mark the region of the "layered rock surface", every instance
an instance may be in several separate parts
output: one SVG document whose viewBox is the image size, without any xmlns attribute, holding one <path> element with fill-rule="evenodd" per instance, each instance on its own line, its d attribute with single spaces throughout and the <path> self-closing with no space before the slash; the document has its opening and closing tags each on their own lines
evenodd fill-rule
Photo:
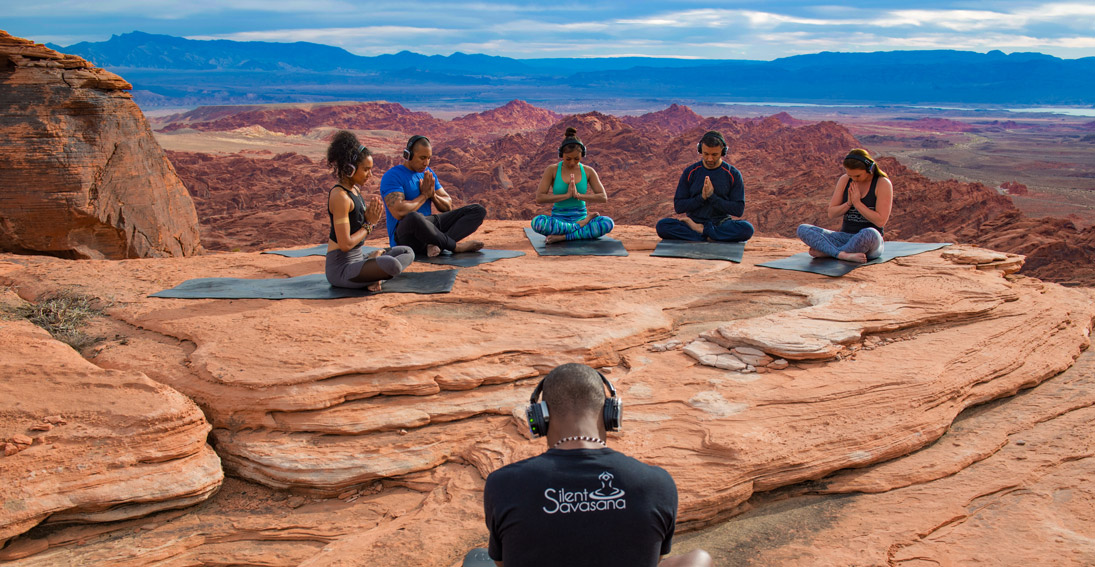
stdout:
<svg viewBox="0 0 1095 567">
<path fill-rule="evenodd" d="M 46 254 L 69 258 L 124 258 L 192 255 L 200 250 L 197 215 L 189 195 L 154 138 L 148 123 L 127 92 L 132 87 L 118 75 L 96 68 L 79 57 L 65 55 L 0 31 L 0 134 L 4 139 L 4 152 L 0 153 L 0 251 Z"/>
<path fill-rule="evenodd" d="M 134 370 L 103 370 L 27 321 L 0 321 L 0 401 L 0 440 L 6 449 L 0 463 L 0 544 L 36 526 L 112 522 L 142 517 L 160 511 L 187 507 L 203 501 L 217 491 L 223 478 L 220 460 L 205 440 L 210 427 L 195 404 L 186 397 Z M 49 547 L 45 540 L 28 540 L 0 549 L 0 560 L 15 559 Z"/>
<path fill-rule="evenodd" d="M 299 511 L 264 488 L 238 489 L 259 495 L 257 515 L 240 495 L 237 505 L 206 504 L 176 520 L 127 527 L 124 536 L 53 548 L 32 558 L 42 564 L 87 556 L 128 565 L 148 560 L 147 548 L 191 561 L 214 554 L 244 563 L 262 555 L 269 564 L 452 564 L 470 547 L 484 544 L 478 492 L 491 469 L 542 451 L 542 443 L 528 441 L 520 414 L 537 379 L 559 362 L 582 361 L 603 369 L 625 402 L 625 429 L 609 441 L 619 450 L 669 469 L 681 492 L 680 528 L 705 526 L 732 516 L 753 494 L 892 459 L 933 444 L 964 409 L 1035 385 L 1065 370 L 1087 344 L 1095 308 L 1088 293 L 1005 273 L 1016 266 L 967 246 L 944 258 L 945 249 L 856 270 L 842 279 L 754 266 L 805 249 L 796 242 L 762 238 L 749 242 L 743 264 L 649 257 L 657 238 L 649 228 L 620 226 L 615 234 L 631 251 L 630 257 L 537 257 L 515 222 L 491 222 L 480 232 L 489 247 L 524 250 L 527 256 L 460 270 L 453 293 L 437 296 L 391 294 L 335 301 L 167 300 L 146 295 L 196 276 L 282 277 L 322 271 L 322 260 L 229 253 L 182 260 L 65 263 L 45 258 L 11 258 L 0 284 L 13 285 L 25 299 L 62 286 L 115 300 L 102 332 L 126 338 L 105 343 L 89 360 L 103 368 L 142 373 L 195 399 L 213 425 L 213 439 L 228 472 L 276 489 L 287 488 L 306 499 Z M 727 328 L 750 329 L 751 346 L 772 355 L 824 335 L 813 361 L 802 356 L 760 375 L 703 366 L 679 349 L 650 349 L 676 340 L 687 345 L 702 334 Z M 824 333 L 858 319 L 866 320 L 834 340 Z M 60 544 L 90 537 L 68 531 L 55 537 Z M 413 271 L 442 269 L 416 263 Z"/>
</svg>

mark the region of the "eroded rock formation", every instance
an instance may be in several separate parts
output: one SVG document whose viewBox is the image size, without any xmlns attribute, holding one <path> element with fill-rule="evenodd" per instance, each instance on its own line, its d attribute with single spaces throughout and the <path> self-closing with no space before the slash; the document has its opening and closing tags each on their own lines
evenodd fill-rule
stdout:
<svg viewBox="0 0 1095 567">
<path fill-rule="evenodd" d="M 188 507 L 205 500 L 218 490 L 223 478 L 220 460 L 205 440 L 210 427 L 192 400 L 136 371 L 105 370 L 83 359 L 77 352 L 27 321 L 0 321 L 0 397 L 3 407 L 0 413 L 0 443 L 6 449 L 0 460 L 0 545 L 40 524 L 55 525 L 115 522 L 146 516 L 159 511 Z M 46 536 L 0 548 L 0 560 L 17 559 L 47 548 Z"/>
<path fill-rule="evenodd" d="M 604 370 L 625 399 L 625 429 L 609 441 L 624 452 L 668 468 L 681 492 L 680 529 L 710 525 L 736 513 L 753 494 L 887 461 L 933 444 L 964 409 L 1038 384 L 1066 369 L 1087 344 L 1095 309 L 1088 293 L 1005 273 L 1016 264 L 972 248 L 937 251 L 862 268 L 840 279 L 754 266 L 805 249 L 797 242 L 762 237 L 749 242 L 743 264 L 649 257 L 657 238 L 649 227 L 618 226 L 617 233 L 632 253 L 625 258 L 536 257 L 517 222 L 490 222 L 480 232 L 489 247 L 524 250 L 529 255 L 460 271 L 452 294 L 434 296 L 391 294 L 335 301 L 222 301 L 153 299 L 146 295 L 194 276 L 279 277 L 321 271 L 323 260 L 227 253 L 188 260 L 77 264 L 58 271 L 59 260 L 32 257 L 10 265 L 0 284 L 13 286 L 27 299 L 58 286 L 116 298 L 103 331 L 126 338 L 107 342 L 89 360 L 103 368 L 146 375 L 191 397 L 211 420 L 216 448 L 230 474 L 301 495 L 278 501 L 277 492 L 240 486 L 228 502 L 204 505 L 173 520 L 147 522 L 118 536 L 75 547 L 80 531 L 58 533 L 55 546 L 33 557 L 42 564 L 92 557 L 116 564 L 141 564 L 150 549 L 188 562 L 211 556 L 240 563 L 281 556 L 284 564 L 384 564 L 453 565 L 467 549 L 485 543 L 478 492 L 487 473 L 506 463 L 538 453 L 543 444 L 527 439 L 520 413 L 536 380 L 559 362 L 581 360 Z M 786 354 L 786 343 L 809 343 L 818 332 L 840 329 L 832 355 L 748 374 L 701 365 L 680 349 L 650 347 L 690 343 L 702 334 L 727 328 L 752 329 L 750 345 L 768 355 Z M 43 545 L 29 535 L 19 545 Z M 859 317 L 854 333 L 843 327 Z M 416 263 L 415 271 L 441 268 Z"/>
<path fill-rule="evenodd" d="M 79 57 L 65 55 L 0 31 L 0 133 L 4 136 L 4 152 L 0 153 L 0 251 L 46 254 L 69 258 L 125 258 L 193 255 L 200 250 L 197 215 L 189 195 L 153 137 L 148 124 L 127 91 L 132 87 L 118 75 L 96 68 Z"/>
</svg>

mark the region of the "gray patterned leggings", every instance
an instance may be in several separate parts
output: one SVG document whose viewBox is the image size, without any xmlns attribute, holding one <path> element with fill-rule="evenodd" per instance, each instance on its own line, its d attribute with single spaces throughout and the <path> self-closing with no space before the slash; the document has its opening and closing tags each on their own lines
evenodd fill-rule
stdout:
<svg viewBox="0 0 1095 567">
<path fill-rule="evenodd" d="M 875 228 L 866 228 L 854 234 L 829 230 L 807 224 L 801 224 L 797 230 L 797 237 L 812 248 L 834 258 L 841 252 L 858 253 L 864 253 L 868 260 L 880 257 L 884 249 L 884 241 L 882 236 Z"/>
</svg>

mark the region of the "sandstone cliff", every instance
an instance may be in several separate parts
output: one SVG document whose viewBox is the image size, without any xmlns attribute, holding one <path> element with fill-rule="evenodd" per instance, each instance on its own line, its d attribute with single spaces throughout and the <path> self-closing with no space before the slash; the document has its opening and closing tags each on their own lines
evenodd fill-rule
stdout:
<svg viewBox="0 0 1095 567">
<path fill-rule="evenodd" d="M 0 31 L 0 132 L 4 137 L 5 152 L 0 153 L 0 250 L 54 255 L 69 258 L 124 258 L 191 255 L 200 251 L 197 215 L 189 195 L 153 137 L 149 125 L 127 92 L 132 86 L 116 75 L 95 67 L 79 57 L 66 55 Z"/>
<path fill-rule="evenodd" d="M 749 243 L 743 264 L 649 257 L 657 238 L 650 227 L 619 226 L 617 233 L 632 253 L 625 258 L 536 257 L 521 232 L 522 223 L 494 221 L 479 232 L 490 247 L 527 251 L 523 257 L 460 270 L 453 293 L 438 296 L 388 295 L 333 301 L 223 301 L 154 299 L 146 295 L 194 276 L 278 277 L 322 271 L 322 258 L 290 259 L 258 254 L 221 254 L 183 260 L 69 263 L 47 258 L 20 258 L 0 278 L 29 300 L 58 287 L 116 299 L 101 330 L 110 339 L 89 356 L 98 368 L 145 375 L 194 399 L 213 426 L 214 445 L 229 473 L 267 488 L 235 482 L 224 500 L 118 527 L 119 535 L 78 544 L 87 532 L 74 528 L 50 536 L 27 534 L 12 544 L 45 550 L 28 559 L 27 565 L 80 562 L 90 557 L 117 565 L 138 565 L 163 556 L 185 564 L 211 558 L 234 563 L 453 565 L 467 549 L 484 544 L 480 496 L 484 475 L 506 463 L 538 453 L 543 444 L 527 439 L 520 413 L 537 379 L 557 363 L 579 360 L 603 369 L 625 399 L 625 430 L 609 439 L 614 447 L 669 469 L 681 490 L 680 530 L 715 524 L 738 512 L 753 494 L 818 479 L 840 470 L 881 463 L 932 445 L 965 409 L 1037 385 L 1066 369 L 1087 345 L 1095 309 L 1087 293 L 1012 274 L 1022 259 L 961 246 L 898 260 L 835 278 L 755 267 L 761 262 L 804 250 L 798 242 L 760 237 Z M 706 341 L 714 333 L 770 354 L 771 364 L 733 370 L 708 366 L 670 345 Z M 918 472 L 913 482 L 927 482 L 954 473 L 946 467 Z M 791 342 L 812 355 L 777 363 Z M 859 560 L 880 563 L 876 553 Z M 411 270 L 439 269 L 416 263 Z"/>
</svg>

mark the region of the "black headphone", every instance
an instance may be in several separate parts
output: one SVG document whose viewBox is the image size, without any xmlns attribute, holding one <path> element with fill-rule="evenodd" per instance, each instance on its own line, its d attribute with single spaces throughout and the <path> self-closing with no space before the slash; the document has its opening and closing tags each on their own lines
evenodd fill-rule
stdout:
<svg viewBox="0 0 1095 567">
<path fill-rule="evenodd" d="M 725 156 L 727 152 L 727 143 L 722 135 L 717 131 L 708 131 L 703 136 L 699 142 L 697 142 L 697 152 L 702 154 L 703 140 L 710 136 L 715 138 L 721 145 L 721 155 Z"/>
<path fill-rule="evenodd" d="M 570 137 L 564 139 L 563 143 L 559 146 L 558 155 L 561 159 L 563 156 L 565 147 L 571 145 L 575 145 L 579 146 L 581 152 L 581 156 L 585 158 L 586 152 L 586 147 L 581 141 L 576 138 L 568 138 Z"/>
<path fill-rule="evenodd" d="M 540 437 L 547 434 L 549 423 L 549 412 L 546 402 L 538 400 L 543 389 L 544 379 L 542 379 L 534 390 L 530 398 L 530 404 L 526 409 L 526 413 L 529 423 L 530 431 L 533 437 Z M 605 400 L 602 413 L 602 418 L 606 431 L 620 431 L 622 407 L 620 399 L 616 395 L 616 391 L 613 385 L 598 371 L 598 375 L 610 394 Z"/>
<path fill-rule="evenodd" d="M 428 138 L 424 136 L 418 135 L 413 135 L 408 141 L 406 146 L 403 151 L 402 155 L 405 160 L 411 160 L 413 157 L 413 148 L 415 144 L 424 139 L 428 145 L 430 142 Z"/>
<path fill-rule="evenodd" d="M 344 177 L 350 178 L 357 172 L 357 164 L 361 158 L 362 154 L 368 149 L 362 143 L 357 149 L 351 152 L 350 156 L 351 160 L 348 164 L 344 164 L 343 168 L 343 172 L 348 172 Z"/>
<path fill-rule="evenodd" d="M 868 173 L 874 173 L 876 165 L 874 161 L 870 159 L 854 153 L 849 153 L 842 161 L 850 159 L 864 164 Z"/>
</svg>

